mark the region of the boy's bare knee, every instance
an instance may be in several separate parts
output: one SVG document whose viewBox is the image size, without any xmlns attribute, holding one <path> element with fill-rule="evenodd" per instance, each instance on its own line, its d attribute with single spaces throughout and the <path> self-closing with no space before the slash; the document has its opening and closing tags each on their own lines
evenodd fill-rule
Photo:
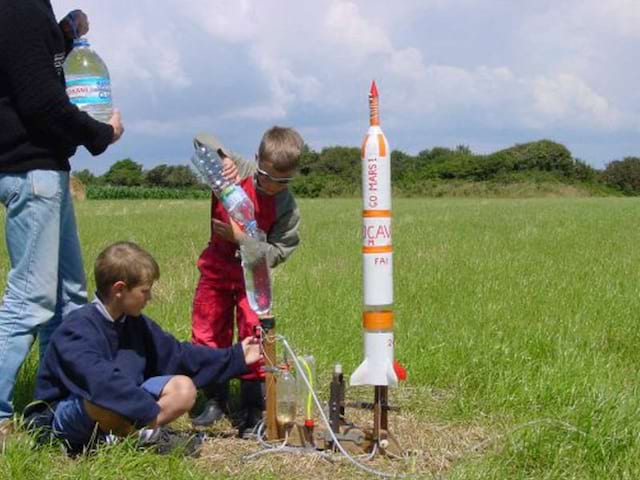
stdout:
<svg viewBox="0 0 640 480">
<path fill-rule="evenodd" d="M 105 432 L 111 432 L 116 435 L 121 436 L 125 436 L 131 433 L 134 429 L 132 424 L 124 417 L 112 411 L 96 405 L 84 398 L 83 404 L 86 411 L 90 418 L 97 423 L 100 429 Z"/>
<path fill-rule="evenodd" d="M 189 377 L 181 375 L 175 375 L 167 386 L 170 386 L 170 391 L 166 392 L 177 397 L 178 401 L 182 404 L 184 409 L 190 410 L 195 403 L 197 392 L 195 385 Z"/>
</svg>

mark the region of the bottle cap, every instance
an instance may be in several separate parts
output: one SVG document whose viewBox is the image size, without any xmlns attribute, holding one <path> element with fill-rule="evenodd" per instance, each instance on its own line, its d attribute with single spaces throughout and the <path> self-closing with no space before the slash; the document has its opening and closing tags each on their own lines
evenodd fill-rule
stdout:
<svg viewBox="0 0 640 480">
<path fill-rule="evenodd" d="M 256 220 L 249 220 L 242 228 L 243 232 L 250 238 L 254 240 L 260 241 L 258 226 Z M 255 250 L 255 254 L 259 257 L 263 255 L 258 243 L 248 241 L 246 243 L 251 246 L 251 251 Z M 244 245 L 241 241 L 241 247 Z"/>
<path fill-rule="evenodd" d="M 334 373 L 337 374 L 342 374 L 342 365 L 338 363 L 334 365 Z"/>
<path fill-rule="evenodd" d="M 75 38 L 73 41 L 73 47 L 84 47 L 89 46 L 89 42 L 85 37 L 81 37 L 79 38 Z"/>
</svg>

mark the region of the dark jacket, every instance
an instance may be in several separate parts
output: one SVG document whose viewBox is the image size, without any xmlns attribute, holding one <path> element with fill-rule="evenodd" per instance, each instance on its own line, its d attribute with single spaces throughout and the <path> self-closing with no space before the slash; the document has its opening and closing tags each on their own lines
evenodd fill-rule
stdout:
<svg viewBox="0 0 640 480">
<path fill-rule="evenodd" d="M 102 153 L 113 139 L 113 129 L 110 125 L 96 121 L 69 102 L 65 87 L 65 81 L 62 66 L 71 46 L 70 40 L 65 39 L 48 0 L 0 0 L 0 172 L 24 172 L 36 169 L 53 170 L 70 170 L 68 158 L 75 153 L 77 146 L 84 145 L 94 156 Z"/>
<path fill-rule="evenodd" d="M 146 316 L 126 317 L 121 321 L 114 322 L 106 319 L 94 304 L 88 304 L 69 314 L 53 335 L 37 375 L 34 398 L 52 404 L 66 398 L 72 393 L 127 418 L 138 427 L 148 424 L 158 416 L 159 408 L 154 398 L 139 386 L 150 377 L 165 375 L 185 375 L 191 377 L 198 388 L 213 382 L 222 382 L 247 372 L 241 343 L 225 349 L 215 349 L 178 341 Z"/>
</svg>

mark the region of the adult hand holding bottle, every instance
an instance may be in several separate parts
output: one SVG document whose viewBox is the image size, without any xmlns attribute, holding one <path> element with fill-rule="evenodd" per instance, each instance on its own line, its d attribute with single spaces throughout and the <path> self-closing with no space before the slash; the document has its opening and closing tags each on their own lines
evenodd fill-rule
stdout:
<svg viewBox="0 0 640 480">
<path fill-rule="evenodd" d="M 114 109 L 113 113 L 108 123 L 108 124 L 112 126 L 113 130 L 113 138 L 110 144 L 116 143 L 120 138 L 124 132 L 124 128 L 121 121 L 121 117 L 120 113 L 118 109 Z"/>
<path fill-rule="evenodd" d="M 88 16 L 81 10 L 77 9 L 68 13 L 60 22 L 60 26 L 66 38 L 71 40 L 86 35 L 89 30 L 89 23 Z"/>
</svg>

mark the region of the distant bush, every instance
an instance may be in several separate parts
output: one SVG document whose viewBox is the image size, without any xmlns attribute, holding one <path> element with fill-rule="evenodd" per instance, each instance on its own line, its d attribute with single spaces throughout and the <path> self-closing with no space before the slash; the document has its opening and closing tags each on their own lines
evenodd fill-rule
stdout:
<svg viewBox="0 0 640 480">
<path fill-rule="evenodd" d="M 128 158 L 114 163 L 103 177 L 105 183 L 110 185 L 127 186 L 137 186 L 142 184 L 143 180 L 142 165 L 135 162 Z"/>
<path fill-rule="evenodd" d="M 548 140 L 543 140 L 514 146 L 488 155 L 476 155 L 464 144 L 452 149 L 440 147 L 422 151 L 415 157 L 398 150 L 391 151 L 391 163 L 392 185 L 395 194 L 409 196 L 433 196 L 445 191 L 467 192 L 471 195 L 477 188 L 442 187 L 442 182 L 456 182 L 489 183 L 480 189 L 486 194 L 496 188 L 504 191 L 504 184 L 526 182 L 555 184 L 560 183 L 572 185 L 578 182 L 596 185 L 578 191 L 604 191 L 596 186 L 599 182 L 597 171 L 580 160 L 573 159 L 568 149 L 562 145 Z M 297 196 L 305 197 L 358 196 L 361 191 L 361 152 L 358 148 L 328 147 L 318 153 L 306 148 L 301 160 L 300 177 L 293 182 L 292 189 Z"/>
<path fill-rule="evenodd" d="M 160 187 L 179 188 L 196 187 L 200 185 L 199 178 L 189 166 L 185 165 L 171 165 L 161 164 L 144 173 L 144 185 L 152 187 Z"/>
<path fill-rule="evenodd" d="M 602 174 L 602 178 L 605 183 L 619 189 L 626 195 L 640 195 L 640 158 L 636 157 L 627 157 L 622 160 L 613 161 L 608 164 Z"/>
</svg>

